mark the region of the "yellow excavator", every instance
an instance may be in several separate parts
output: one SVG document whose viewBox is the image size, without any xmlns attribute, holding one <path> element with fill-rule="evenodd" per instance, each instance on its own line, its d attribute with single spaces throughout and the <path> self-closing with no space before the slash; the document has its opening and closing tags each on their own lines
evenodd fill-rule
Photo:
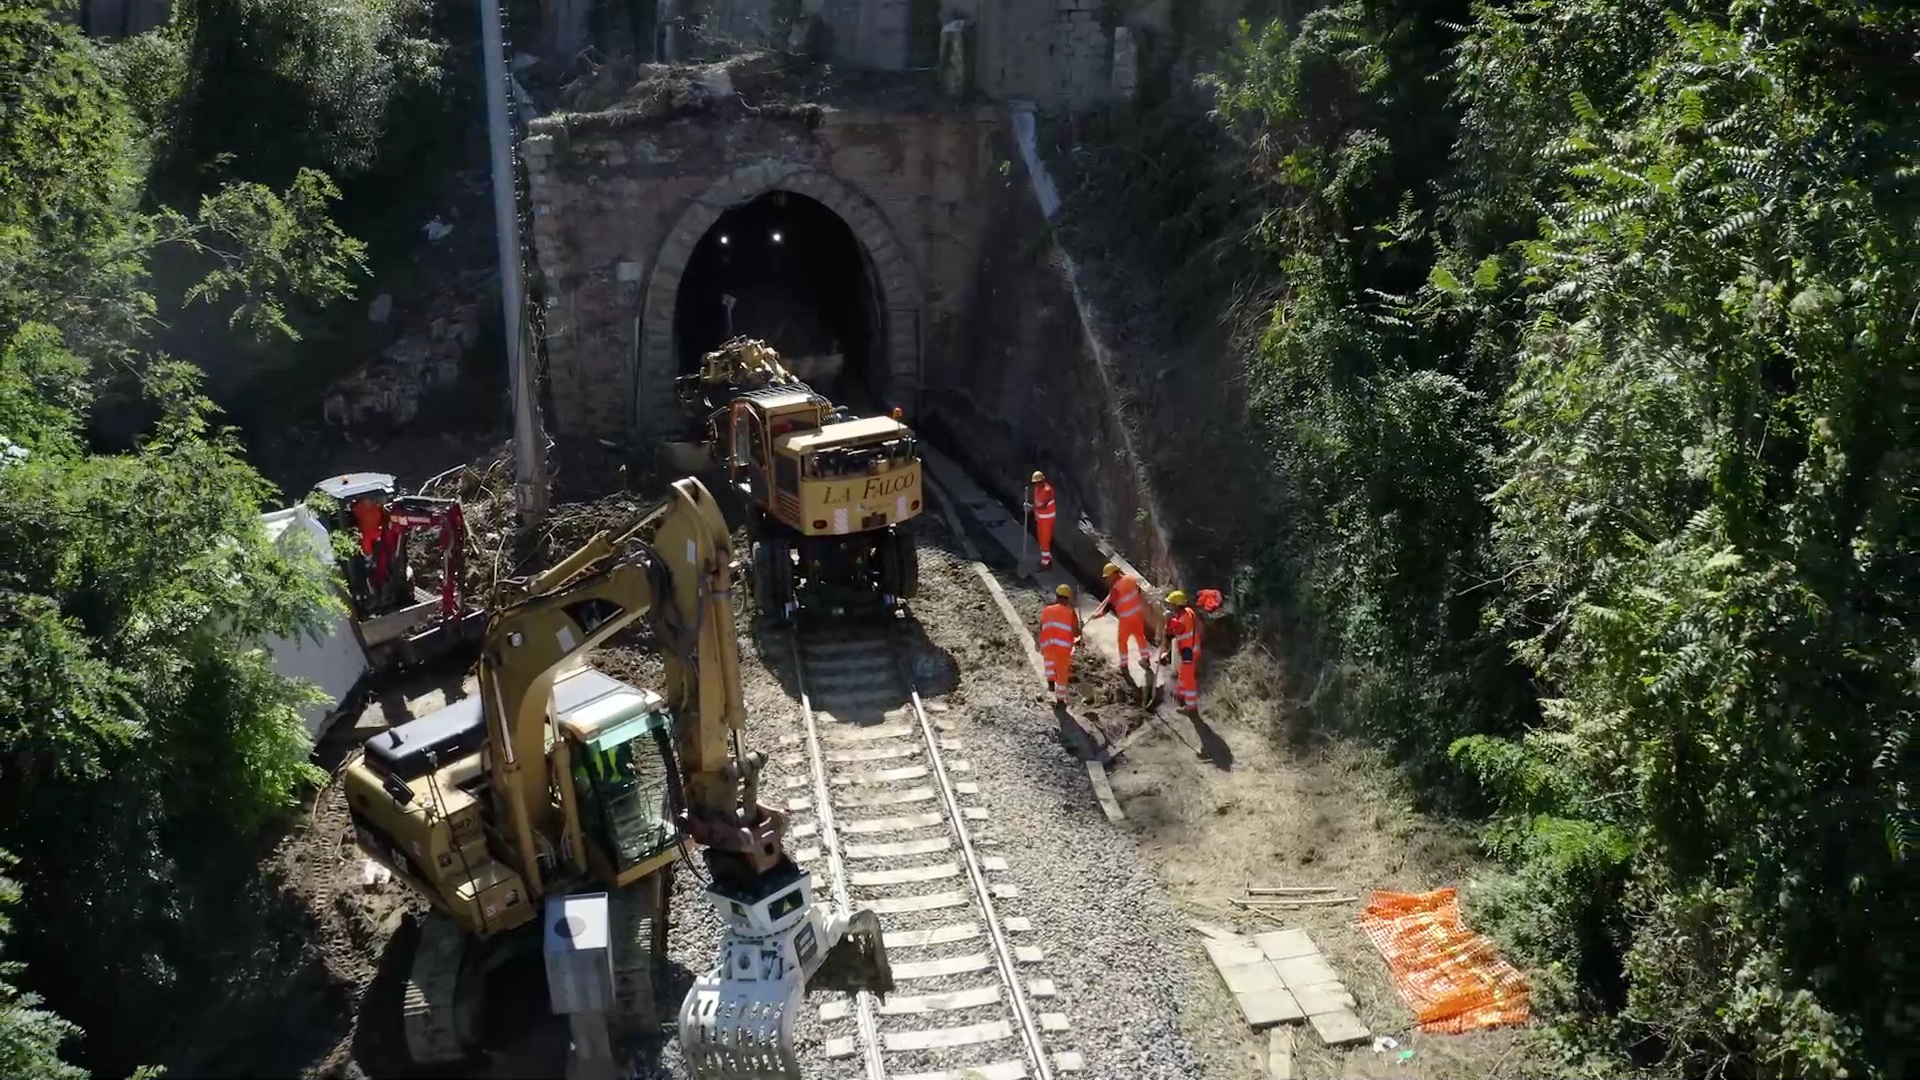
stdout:
<svg viewBox="0 0 1920 1080">
<path fill-rule="evenodd" d="M 744 709 L 731 597 L 732 549 L 727 526 L 708 489 L 691 477 L 674 483 L 670 502 L 619 536 L 599 533 L 563 562 L 526 583 L 524 597 L 491 613 L 479 666 L 479 695 L 373 737 L 343 776 L 359 846 L 432 903 L 401 1005 L 408 1051 L 420 1065 L 457 1061 L 477 1051 L 485 977 L 519 946 L 543 949 L 551 1003 L 573 1026 L 569 1078 L 616 1076 L 620 1037 L 655 1023 L 655 968 L 664 953 L 669 871 L 692 844 L 703 848 L 710 897 L 726 928 L 721 954 L 681 1004 L 678 1020 L 683 1055 L 697 1080 L 798 1080 L 790 1024 L 809 990 L 890 992 L 892 976 L 877 919 L 871 912 L 825 911 L 814 903 L 811 879 L 783 851 L 786 818 L 757 799 L 764 754 L 742 748 Z M 666 662 L 663 694 L 621 683 L 581 663 L 584 652 L 646 616 Z"/>
</svg>

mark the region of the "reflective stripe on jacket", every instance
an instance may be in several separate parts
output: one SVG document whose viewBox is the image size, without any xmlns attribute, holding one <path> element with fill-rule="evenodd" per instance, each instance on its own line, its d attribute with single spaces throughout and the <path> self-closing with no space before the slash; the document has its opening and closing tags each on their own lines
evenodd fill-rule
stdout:
<svg viewBox="0 0 1920 1080">
<path fill-rule="evenodd" d="M 1036 519 L 1051 520 L 1056 516 L 1055 493 L 1051 483 L 1043 482 L 1033 485 L 1032 498 Z"/>
<path fill-rule="evenodd" d="M 1198 638 L 1198 624 L 1196 615 L 1190 607 L 1183 607 L 1169 615 L 1166 625 L 1166 637 L 1172 647 L 1183 652 L 1196 649 Z"/>
<path fill-rule="evenodd" d="M 1078 620 L 1076 611 L 1066 603 L 1056 601 L 1042 609 L 1038 645 L 1043 652 L 1052 649 L 1071 649 L 1078 630 Z"/>
<path fill-rule="evenodd" d="M 1128 575 L 1120 575 L 1111 587 L 1109 598 L 1114 613 L 1117 618 L 1124 621 L 1130 621 L 1141 617 L 1143 613 L 1141 596 L 1137 582 Z"/>
</svg>

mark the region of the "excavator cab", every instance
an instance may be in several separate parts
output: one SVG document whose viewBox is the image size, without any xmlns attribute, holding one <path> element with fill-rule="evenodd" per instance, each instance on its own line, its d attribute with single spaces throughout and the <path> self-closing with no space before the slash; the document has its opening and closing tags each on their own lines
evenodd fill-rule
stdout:
<svg viewBox="0 0 1920 1080">
<path fill-rule="evenodd" d="M 641 876 L 672 858 L 681 840 L 671 774 L 670 742 L 673 721 L 656 695 L 646 694 L 655 707 L 626 715 L 609 724 L 596 725 L 597 716 L 584 711 L 561 725 L 572 766 L 573 789 L 590 867 L 597 879 L 611 881 Z"/>
</svg>

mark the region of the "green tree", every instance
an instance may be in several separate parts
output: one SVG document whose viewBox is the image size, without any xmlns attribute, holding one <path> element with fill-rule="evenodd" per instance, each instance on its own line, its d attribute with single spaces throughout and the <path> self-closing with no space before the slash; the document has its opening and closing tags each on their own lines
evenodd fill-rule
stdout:
<svg viewBox="0 0 1920 1080">
<path fill-rule="evenodd" d="M 1536 1003 L 1572 1024 L 1570 1050 L 1626 1053 L 1660 1074 L 1746 1077 L 1907 1075 L 1920 1029 L 1902 998 L 1914 966 L 1915 714 L 1920 711 L 1920 530 L 1916 530 L 1920 294 L 1920 11 L 1892 2 L 1701 0 L 1526 0 L 1461 9 L 1403 2 L 1347 3 L 1248 32 L 1223 66 L 1215 115 L 1246 165 L 1239 192 L 1260 202 L 1251 239 L 1271 259 L 1279 298 L 1251 369 L 1272 472 L 1289 500 L 1287 528 L 1258 551 L 1243 599 L 1283 606 L 1322 649 L 1313 704 L 1396 748 L 1435 787 L 1485 798 L 1488 847 L 1511 867 L 1473 892 L 1474 909 L 1535 972 Z M 1175 191 L 1194 187 L 1197 163 L 1147 146 Z"/>
<path fill-rule="evenodd" d="M 244 460 L 231 433 L 218 428 L 194 367 L 148 354 L 145 334 L 159 309 L 146 290 L 148 262 L 160 246 L 206 254 L 216 271 L 194 294 L 254 332 L 285 332 L 284 304 L 327 300 L 348 293 L 360 250 L 326 220 L 332 185 L 316 173 L 296 173 L 285 197 L 250 183 L 215 190 L 191 217 L 142 209 L 141 137 L 128 104 L 98 65 L 99 51 L 34 3 L 0 0 L 0 99 L 0 473 L 0 847 L 18 853 L 21 914 L 11 946 L 27 966 L 21 978 L 56 1012 L 84 1028 L 87 1065 L 118 1074 L 167 1050 L 168 1026 L 219 973 L 224 911 L 250 871 L 253 840 L 316 776 L 297 711 L 310 692 L 279 677 L 256 644 L 263 636 L 313 630 L 330 602 L 321 585 L 286 562 L 260 529 L 258 511 L 272 489 Z M 152 418 L 127 453 L 102 453 L 91 429 L 100 389 L 110 382 L 133 387 Z M 6 1015 L 42 1047 L 75 1033 L 26 1004 Z"/>
<path fill-rule="evenodd" d="M 59 1053 L 62 1043 L 78 1034 L 77 1027 L 40 1007 L 42 1001 L 37 995 L 18 989 L 11 981 L 21 972 L 22 964 L 0 960 L 0 1073 L 10 1076 L 42 1078 L 46 1080 L 85 1080 L 86 1072 L 62 1060 Z M 12 924 L 6 912 L 20 901 L 20 890 L 12 880 L 0 876 L 0 944 L 12 932 Z M 0 866 L 11 865 L 11 857 L 0 851 Z"/>
</svg>

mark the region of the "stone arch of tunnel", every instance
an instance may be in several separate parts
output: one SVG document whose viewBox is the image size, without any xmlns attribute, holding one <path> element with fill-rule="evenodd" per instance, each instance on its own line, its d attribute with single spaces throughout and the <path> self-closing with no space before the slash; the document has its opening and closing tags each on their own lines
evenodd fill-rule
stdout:
<svg viewBox="0 0 1920 1080">
<path fill-rule="evenodd" d="M 816 203 L 847 227 L 862 260 L 869 294 L 870 319 L 867 357 L 847 359 L 850 368 L 858 364 L 869 380 L 866 387 L 880 399 L 875 405 L 914 408 L 920 383 L 924 294 L 920 277 L 882 212 L 860 191 L 832 174 L 791 164 L 767 163 L 739 170 L 692 199 L 662 243 L 647 284 L 642 311 L 643 330 L 637 355 L 635 425 L 642 433 L 673 431 L 680 419 L 672 382 L 682 368 L 684 343 L 676 329 L 684 285 L 703 241 L 724 215 L 743 210 L 765 196 L 780 192 Z"/>
</svg>

